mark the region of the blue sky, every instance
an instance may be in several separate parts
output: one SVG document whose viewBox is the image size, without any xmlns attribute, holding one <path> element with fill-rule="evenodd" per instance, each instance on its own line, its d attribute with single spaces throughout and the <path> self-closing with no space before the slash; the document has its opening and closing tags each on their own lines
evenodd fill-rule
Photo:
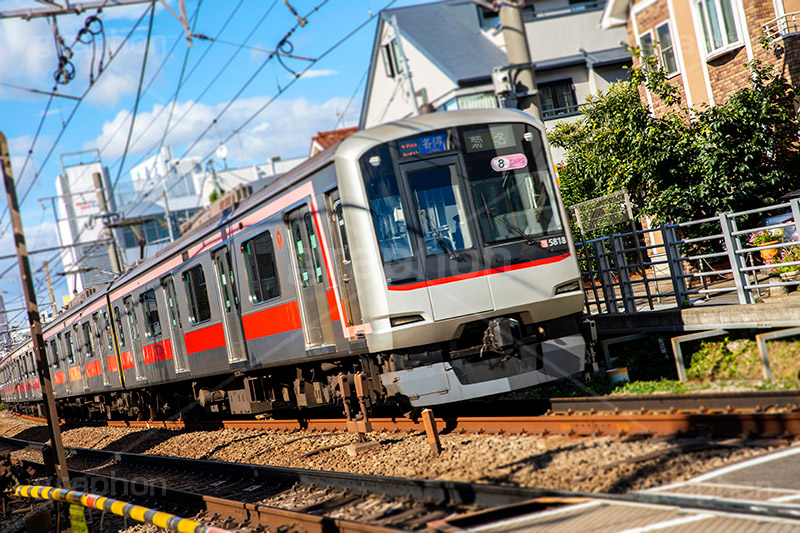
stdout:
<svg viewBox="0 0 800 533">
<path fill-rule="evenodd" d="M 53 27 L 44 19 L 9 19 L 0 21 L 0 128 L 9 140 L 19 197 L 27 195 L 21 207 L 29 251 L 57 245 L 52 209 L 46 201 L 44 209 L 37 199 L 54 195 L 61 154 L 97 148 L 114 181 L 119 172 L 131 118 L 145 49 L 150 50 L 131 143 L 121 175 L 121 187 L 132 167 L 154 153 L 165 133 L 168 117 L 188 47 L 181 25 L 160 3 L 156 8 L 149 48 L 147 44 L 148 14 L 125 40 L 149 4 L 106 8 L 100 15 L 103 31 L 93 22 L 94 42 L 71 46 L 75 76 L 67 85 L 58 85 L 57 94 L 78 97 L 87 92 L 82 101 L 55 96 L 47 107 L 50 97 L 21 90 L 12 86 L 51 92 L 58 63 Z M 187 155 L 205 156 L 227 137 L 228 164 L 234 166 L 266 161 L 271 156 L 293 157 L 307 154 L 311 136 L 318 131 L 357 124 L 375 26 L 375 20 L 315 64 L 296 58 L 273 59 L 260 69 L 267 56 L 298 22 L 282 0 L 186 0 L 186 10 L 196 33 L 218 38 L 216 43 L 195 38 L 186 60 L 186 69 L 165 143 L 172 146 L 176 157 Z M 290 0 L 290 4 L 309 22 L 292 33 L 282 51 L 315 59 L 392 0 Z M 7 309 L 22 307 L 21 288 L 15 261 L 0 259 L 0 273 L 11 267 L 0 279 Z M 92 12 L 58 17 L 58 34 L 70 46 Z M 0 256 L 15 253 L 3 196 L 0 243 Z M 0 11 L 43 6 L 33 0 L 0 0 Z M 230 136 L 261 107 L 278 97 L 237 134 Z M 54 254 L 33 255 L 33 269 Z M 426 3 L 422 0 L 397 0 L 392 7 Z M 18 325 L 23 315 L 12 311 L 9 315 Z M 33 139 L 44 115 L 41 130 L 33 148 Z M 106 64 L 97 77 L 100 56 Z M 298 73 L 310 69 L 287 89 Z M 40 307 L 47 293 L 39 290 Z M 169 5 L 177 11 L 177 0 L 169 0 Z M 109 52 L 119 51 L 109 64 Z M 252 75 L 252 82 L 241 90 Z"/>
</svg>

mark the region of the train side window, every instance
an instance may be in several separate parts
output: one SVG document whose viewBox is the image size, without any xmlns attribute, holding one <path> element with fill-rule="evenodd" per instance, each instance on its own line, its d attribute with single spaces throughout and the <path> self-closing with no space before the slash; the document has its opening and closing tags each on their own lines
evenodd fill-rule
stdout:
<svg viewBox="0 0 800 533">
<path fill-rule="evenodd" d="M 245 262 L 248 278 L 248 283 L 250 295 L 250 301 L 255 304 L 280 297 L 280 287 L 275 258 L 274 248 L 270 232 L 267 231 L 241 244 L 241 250 L 245 257 Z"/>
<path fill-rule="evenodd" d="M 58 349 L 58 345 L 55 339 L 49 342 L 52 359 L 51 361 L 53 368 L 59 368 L 60 364 Z"/>
<path fill-rule="evenodd" d="M 155 291 L 151 289 L 140 295 L 140 300 L 142 304 L 145 318 L 146 335 L 148 338 L 161 337 L 161 326 L 157 306 Z"/>
<path fill-rule="evenodd" d="M 75 349 L 73 344 L 72 335 L 72 331 L 66 331 L 64 335 L 64 340 L 67 352 L 67 357 L 69 365 L 75 365 Z"/>
<path fill-rule="evenodd" d="M 312 262 L 317 283 L 322 283 L 322 268 L 319 255 L 319 245 L 314 223 L 310 212 L 305 212 L 304 218 L 308 236 L 310 241 Z"/>
<path fill-rule="evenodd" d="M 122 325 L 122 320 L 120 311 L 118 306 L 115 306 L 113 311 L 114 317 L 116 324 L 116 328 L 119 341 L 119 344 L 121 348 L 125 347 L 125 340 L 124 331 Z"/>
<path fill-rule="evenodd" d="M 113 354 L 114 350 L 113 349 L 113 344 L 112 337 L 113 339 L 111 328 L 111 324 L 108 313 L 107 311 L 103 311 L 103 317 L 104 325 L 106 333 L 106 338 L 108 350 L 108 354 Z"/>
<path fill-rule="evenodd" d="M 72 337 L 74 353 L 77 355 L 79 362 L 83 352 L 83 348 L 82 343 L 80 337 L 79 325 L 76 323 L 73 327 L 73 333 Z"/>
<path fill-rule="evenodd" d="M 86 354 L 86 358 L 92 358 L 95 354 L 93 349 L 94 345 L 91 338 L 93 334 L 91 330 L 91 324 L 88 320 L 82 324 L 83 336 L 83 342 L 84 350 Z"/>
<path fill-rule="evenodd" d="M 100 316 L 100 312 L 92 314 L 92 329 L 93 335 L 92 339 L 93 341 L 94 349 L 97 355 L 101 355 L 104 351 L 103 340 L 102 338 L 103 334 L 103 330 L 101 327 Z"/>
<path fill-rule="evenodd" d="M 183 278 L 187 295 L 189 300 L 189 309 L 190 307 L 189 319 L 192 324 L 195 324 L 210 320 L 211 314 L 206 282 L 202 267 L 200 264 L 183 274 Z"/>
</svg>

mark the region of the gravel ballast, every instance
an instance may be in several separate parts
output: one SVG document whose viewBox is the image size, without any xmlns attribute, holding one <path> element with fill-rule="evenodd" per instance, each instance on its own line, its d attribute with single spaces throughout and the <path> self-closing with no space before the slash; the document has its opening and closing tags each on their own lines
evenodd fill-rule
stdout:
<svg viewBox="0 0 800 533">
<path fill-rule="evenodd" d="M 65 446 L 95 448 L 126 452 L 388 476 L 488 483 L 580 491 L 621 492 L 643 489 L 687 479 L 719 467 L 787 446 L 788 441 L 719 441 L 703 438 L 582 437 L 511 435 L 446 434 L 440 435 L 443 451 L 439 456 L 431 455 L 425 435 L 421 433 L 370 433 L 369 438 L 382 444 L 352 458 L 344 447 L 357 439 L 353 434 L 221 429 L 213 431 L 198 431 L 105 427 L 75 427 L 62 430 Z M 44 442 L 47 438 L 46 427 L 4 412 L 0 416 L 0 435 Z"/>
</svg>

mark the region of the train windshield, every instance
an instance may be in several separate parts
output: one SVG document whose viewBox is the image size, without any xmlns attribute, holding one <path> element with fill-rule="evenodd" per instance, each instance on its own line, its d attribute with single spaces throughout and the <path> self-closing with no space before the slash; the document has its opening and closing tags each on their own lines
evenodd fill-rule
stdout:
<svg viewBox="0 0 800 533">
<path fill-rule="evenodd" d="M 528 241 L 549 234 L 561 232 L 562 226 L 542 141 L 539 131 L 528 127 L 523 141 L 523 126 L 506 124 L 463 129 L 465 166 L 482 234 L 487 245 L 522 239 Z"/>
<path fill-rule="evenodd" d="M 474 244 L 480 241 L 485 246 L 521 241 L 530 245 L 540 245 L 545 236 L 564 232 L 554 184 L 540 132 L 532 126 L 521 123 L 474 124 L 472 125 L 425 133 L 374 147 L 361 157 L 360 165 L 382 257 L 386 265 L 417 257 L 414 250 L 419 249 L 419 257 L 449 256 L 459 262 L 459 268 L 477 268 L 479 263 L 469 263 L 463 257 L 469 250 L 478 251 Z"/>
</svg>

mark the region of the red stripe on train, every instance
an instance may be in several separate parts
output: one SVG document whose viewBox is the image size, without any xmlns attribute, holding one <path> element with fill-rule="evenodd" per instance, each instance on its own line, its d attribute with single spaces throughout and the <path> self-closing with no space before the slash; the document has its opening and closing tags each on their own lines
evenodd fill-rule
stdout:
<svg viewBox="0 0 800 533">
<path fill-rule="evenodd" d="M 80 367 L 72 367 L 74 368 L 69 368 L 68 373 L 70 381 L 77 381 L 82 380 L 82 375 Z"/>
<path fill-rule="evenodd" d="M 186 333 L 184 337 L 187 353 L 192 354 L 225 346 L 225 337 L 222 322 L 208 327 Z"/>
<path fill-rule="evenodd" d="M 250 340 L 295 330 L 302 328 L 297 300 L 288 303 L 261 310 L 242 317 L 245 339 Z"/>
<path fill-rule="evenodd" d="M 535 266 L 558 262 L 570 256 L 569 252 L 557 256 L 513 265 L 504 266 L 437 279 L 404 285 L 387 287 L 391 291 L 406 291 L 443 284 L 495 274 L 529 268 Z"/>
<path fill-rule="evenodd" d="M 134 367 L 134 361 L 133 356 L 131 351 L 128 351 L 121 354 L 120 359 L 121 357 L 122 367 L 123 371 L 130 369 Z"/>
<path fill-rule="evenodd" d="M 102 373 L 101 361 L 97 360 L 97 361 L 90 362 L 85 365 L 87 377 L 95 377 L 101 375 Z"/>
<path fill-rule="evenodd" d="M 143 347 L 143 354 L 144 364 L 150 364 L 171 359 L 173 358 L 170 339 L 165 339 Z"/>
<path fill-rule="evenodd" d="M 60 372 L 56 372 L 53 376 L 53 380 L 55 385 L 60 385 L 65 383 L 65 376 L 63 371 L 58 371 Z"/>
<path fill-rule="evenodd" d="M 335 322 L 340 320 L 336 298 L 333 290 L 331 289 L 326 291 L 327 301 L 329 309 L 331 320 Z"/>
<path fill-rule="evenodd" d="M 114 356 L 109 356 L 108 358 L 107 356 L 107 361 L 110 374 L 118 371 L 118 365 L 117 358 Z"/>
</svg>

